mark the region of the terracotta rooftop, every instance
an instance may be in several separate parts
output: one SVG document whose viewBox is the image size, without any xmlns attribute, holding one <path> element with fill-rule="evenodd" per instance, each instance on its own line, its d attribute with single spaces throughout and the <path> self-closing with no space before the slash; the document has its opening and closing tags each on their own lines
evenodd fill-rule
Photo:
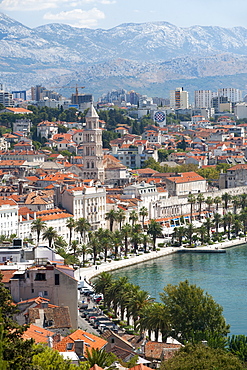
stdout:
<svg viewBox="0 0 247 370">
<path fill-rule="evenodd" d="M 35 343 L 48 343 L 48 338 L 53 336 L 54 334 L 53 332 L 39 327 L 35 325 L 31 324 L 29 328 L 23 333 L 22 338 L 25 340 L 34 339 Z"/>
</svg>

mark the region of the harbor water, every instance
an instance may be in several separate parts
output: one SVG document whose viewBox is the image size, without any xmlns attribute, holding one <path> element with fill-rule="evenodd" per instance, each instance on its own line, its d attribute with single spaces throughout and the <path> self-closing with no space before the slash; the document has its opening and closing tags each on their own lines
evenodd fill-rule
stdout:
<svg viewBox="0 0 247 370">
<path fill-rule="evenodd" d="M 156 301 L 160 301 L 159 294 L 167 284 L 177 284 L 181 281 L 188 280 L 190 284 L 195 284 L 203 289 L 211 295 L 223 308 L 223 314 L 230 327 L 231 334 L 243 334 L 247 336 L 247 243 L 246 245 L 227 249 L 226 253 L 181 254 L 177 253 L 129 267 L 124 268 L 113 272 L 115 277 L 123 276 L 127 276 L 130 282 L 140 286 L 141 289 L 148 291 L 151 297 L 155 298 Z"/>
</svg>

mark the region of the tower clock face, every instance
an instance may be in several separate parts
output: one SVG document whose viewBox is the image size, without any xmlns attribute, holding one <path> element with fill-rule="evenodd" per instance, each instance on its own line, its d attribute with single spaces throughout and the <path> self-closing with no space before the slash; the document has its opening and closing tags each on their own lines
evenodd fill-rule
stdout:
<svg viewBox="0 0 247 370">
<path fill-rule="evenodd" d="M 164 122 L 166 118 L 166 114 L 164 112 L 160 111 L 159 111 L 157 112 L 156 112 L 154 116 L 154 120 L 159 123 L 162 122 Z"/>
</svg>

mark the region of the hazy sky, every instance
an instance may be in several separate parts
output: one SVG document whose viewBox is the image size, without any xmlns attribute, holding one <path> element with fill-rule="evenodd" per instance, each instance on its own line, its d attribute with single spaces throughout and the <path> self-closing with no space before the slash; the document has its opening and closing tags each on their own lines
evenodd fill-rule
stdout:
<svg viewBox="0 0 247 370">
<path fill-rule="evenodd" d="M 246 17 L 247 9 L 247 0 L 236 0 L 235 2 L 228 0 L 172 0 L 168 1 L 162 0 L 58 0 L 0 0 L 0 11 L 30 27 L 34 27 L 49 23 L 65 23 L 77 27 L 100 28 L 108 29 L 123 23 L 138 23 L 152 21 L 166 21 L 181 27 L 186 27 L 194 25 L 215 25 L 226 27 L 242 26 L 247 28 L 247 21 Z"/>
</svg>

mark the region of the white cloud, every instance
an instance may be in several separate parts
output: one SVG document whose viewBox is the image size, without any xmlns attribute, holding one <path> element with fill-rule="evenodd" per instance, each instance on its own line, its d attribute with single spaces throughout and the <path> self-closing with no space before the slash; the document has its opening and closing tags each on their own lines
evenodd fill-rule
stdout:
<svg viewBox="0 0 247 370">
<path fill-rule="evenodd" d="M 87 4 L 93 3 L 97 3 L 105 5 L 113 4 L 117 1 L 113 0 L 77 0 L 73 2 L 70 2 L 70 0 L 3 0 L 0 4 L 0 9 L 4 10 L 15 11 L 26 11 L 41 10 L 50 9 L 61 8 L 62 5 L 73 6 L 71 7 L 77 6 L 81 6 Z"/>
<path fill-rule="evenodd" d="M 25 11 L 30 10 L 28 11 L 37 10 L 42 10 L 52 8 L 56 8 L 57 6 L 58 1 L 56 0 L 3 0 L 0 4 L 0 9 L 1 9 L 13 11 L 19 10 L 17 11 Z"/>
<path fill-rule="evenodd" d="M 103 12 L 96 8 L 91 8 L 93 9 L 87 11 L 80 9 L 76 9 L 68 11 L 63 11 L 59 13 L 55 14 L 53 14 L 49 12 L 44 15 L 44 19 L 48 20 L 57 21 L 68 24 L 72 26 L 79 27 L 92 27 L 97 26 L 98 20 L 103 19 L 105 18 L 105 14 Z"/>
</svg>

